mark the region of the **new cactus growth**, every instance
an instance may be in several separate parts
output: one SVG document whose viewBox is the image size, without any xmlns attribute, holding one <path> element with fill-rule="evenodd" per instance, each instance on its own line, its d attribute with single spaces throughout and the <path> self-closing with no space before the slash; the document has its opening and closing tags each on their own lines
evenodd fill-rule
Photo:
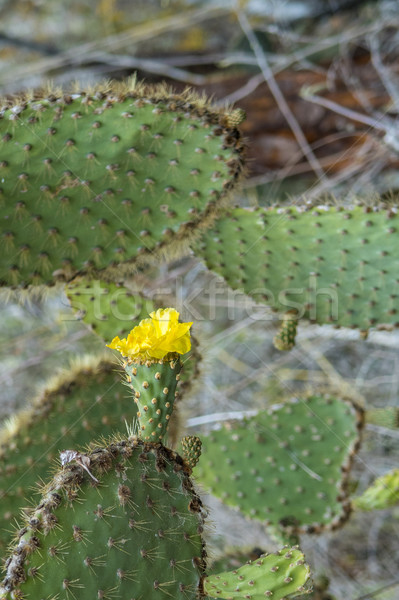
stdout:
<svg viewBox="0 0 399 600">
<path fill-rule="evenodd" d="M 0 431 L 0 457 L 1 461 L 0 474 L 0 550 L 4 550 L 11 538 L 11 534 L 15 521 L 19 521 L 21 510 L 27 506 L 26 492 L 33 488 L 39 479 L 45 480 L 51 464 L 60 451 L 89 443 L 93 438 L 102 434 L 108 436 L 116 430 L 125 429 L 125 420 L 131 422 L 136 410 L 120 388 L 121 373 L 112 360 L 87 357 L 80 360 L 48 384 L 45 390 L 33 401 L 31 405 L 9 420 Z"/>
<path fill-rule="evenodd" d="M 289 351 L 294 347 L 297 330 L 298 321 L 296 317 L 296 312 L 292 313 L 288 312 L 283 318 L 279 331 L 276 335 L 273 340 L 274 345 L 278 350 L 285 351 Z"/>
<path fill-rule="evenodd" d="M 319 324 L 330 323 L 335 325 L 356 328 L 365 331 L 374 326 L 396 326 L 399 322 L 399 281 L 397 277 L 399 215 L 396 208 L 382 206 L 345 208 L 326 206 L 309 208 L 304 207 L 259 209 L 252 210 L 237 208 L 217 221 L 212 229 L 204 235 L 195 247 L 196 254 L 203 258 L 208 268 L 221 275 L 230 287 L 241 290 L 283 314 L 294 309 L 299 319 L 304 318 Z"/>
<path fill-rule="evenodd" d="M 202 443 L 198 436 L 186 436 L 181 439 L 182 456 L 188 466 L 192 471 L 198 463 L 201 455 Z"/>
<path fill-rule="evenodd" d="M 359 433 L 363 420 L 363 412 L 356 406 L 337 398 L 326 396 L 311 396 L 305 399 L 296 399 L 274 410 L 262 411 L 255 416 L 202 437 L 203 450 L 200 462 L 194 473 L 201 484 L 225 503 L 238 509 L 249 518 L 260 520 L 275 530 L 279 530 L 288 535 L 309 532 L 319 532 L 326 528 L 337 528 L 349 517 L 350 507 L 346 486 L 351 460 L 359 445 Z"/>
<path fill-rule="evenodd" d="M 134 400 L 137 405 L 138 435 L 145 441 L 160 441 L 165 437 L 177 394 L 176 390 L 180 375 L 182 364 L 179 356 L 189 351 L 191 347 L 190 335 L 189 331 L 192 323 L 178 323 L 179 313 L 174 309 L 168 308 L 152 312 L 149 319 L 145 319 L 129 333 L 128 337 L 121 340 L 117 335 L 108 346 L 119 351 L 125 359 L 123 363 L 127 377 L 127 383 L 134 393 Z"/>
<path fill-rule="evenodd" d="M 0 235 L 4 247 L 0 259 L 0 281 L 2 286 L 50 285 L 59 280 L 70 280 L 76 273 L 104 271 L 104 276 L 120 279 L 122 272 L 131 271 L 133 266 L 154 259 L 169 250 L 177 251 L 188 238 L 209 224 L 226 195 L 234 186 L 242 170 L 242 145 L 238 131 L 229 125 L 229 113 L 214 110 L 204 101 L 188 93 L 179 96 L 170 94 L 165 87 L 150 88 L 134 83 L 130 84 L 108 84 L 89 92 L 66 94 L 56 92 L 41 96 L 32 94 L 2 101 L 0 109 Z"/>
</svg>

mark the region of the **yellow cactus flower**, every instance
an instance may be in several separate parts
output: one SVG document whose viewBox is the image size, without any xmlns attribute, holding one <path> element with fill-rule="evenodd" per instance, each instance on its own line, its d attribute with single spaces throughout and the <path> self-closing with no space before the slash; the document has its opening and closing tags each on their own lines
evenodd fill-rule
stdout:
<svg viewBox="0 0 399 600">
<path fill-rule="evenodd" d="M 185 323 L 179 323 L 179 314 L 174 308 L 164 308 L 150 313 L 150 317 L 141 321 L 138 326 L 134 327 L 126 338 L 121 339 L 117 336 L 107 346 L 118 351 L 125 357 L 137 361 L 142 361 L 154 359 L 162 359 L 170 353 L 184 354 L 191 349 L 190 328 L 193 322 Z"/>
</svg>

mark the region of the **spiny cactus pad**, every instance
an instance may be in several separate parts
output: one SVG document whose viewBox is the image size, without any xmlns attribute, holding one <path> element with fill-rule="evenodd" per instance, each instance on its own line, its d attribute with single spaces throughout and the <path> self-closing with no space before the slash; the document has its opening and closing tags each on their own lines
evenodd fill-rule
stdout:
<svg viewBox="0 0 399 600">
<path fill-rule="evenodd" d="M 357 206 L 350 209 L 344 209 L 325 206 L 316 208 L 257 209 L 253 211 L 241 208 L 233 209 L 229 215 L 218 220 L 210 231 L 206 232 L 195 248 L 196 254 L 204 259 L 208 268 L 223 276 L 230 287 L 241 290 L 275 310 L 285 313 L 294 308 L 298 313 L 298 318 L 304 317 L 318 324 L 328 323 L 365 330 L 377 325 L 399 325 L 399 280 L 397 270 L 399 255 L 398 235 L 399 229 L 399 215 L 396 208 L 368 208 Z"/>
<path fill-rule="evenodd" d="M 348 402 L 329 396 L 317 395 L 289 402 L 274 410 L 262 411 L 255 416 L 222 428 L 202 437 L 203 449 L 200 462 L 194 473 L 199 482 L 208 490 L 227 504 L 239 509 L 247 517 L 263 521 L 275 530 L 279 529 L 285 533 L 318 532 L 325 528 L 335 528 L 341 525 L 349 515 L 350 505 L 346 490 L 347 473 L 350 467 L 352 457 L 359 445 L 359 433 L 363 420 L 362 411 Z"/>
<path fill-rule="evenodd" d="M 169 94 L 165 87 L 151 88 L 135 85 L 111 84 L 88 93 L 62 94 L 58 92 L 3 101 L 0 111 L 0 238 L 4 241 L 0 262 L 0 285 L 13 287 L 53 283 L 57 280 L 69 280 L 78 272 L 92 273 L 105 269 L 108 277 L 121 277 L 120 263 L 126 263 L 127 269 L 179 246 L 200 228 L 208 225 L 221 201 L 234 185 L 242 170 L 242 145 L 238 131 L 230 126 L 227 112 L 212 110 L 206 102 L 187 93 L 180 96 Z"/>
<path fill-rule="evenodd" d="M 353 503 L 356 508 L 367 511 L 378 509 L 385 509 L 399 505 L 399 469 L 395 469 L 376 479 L 370 487 L 360 496 L 354 499 Z"/>
<path fill-rule="evenodd" d="M 246 598 L 253 600 L 262 600 L 269 597 L 275 600 L 279 600 L 297 595 L 305 590 L 305 586 L 310 576 L 309 566 L 305 564 L 303 553 L 297 548 L 285 548 L 274 554 L 264 555 L 252 562 L 244 565 L 237 570 L 207 577 L 204 582 L 204 590 L 210 596 L 227 600 L 240 600 Z"/>
<path fill-rule="evenodd" d="M 184 600 L 197 599 L 204 570 L 203 519 L 201 503 L 184 468 L 182 458 L 161 446 L 122 438 L 104 446 L 92 445 L 92 450 L 86 455 L 90 462 L 90 471 L 99 480 L 98 484 L 77 464 L 72 463 L 61 469 L 44 489 L 41 502 L 31 513 L 20 533 L 12 554 L 6 563 L 6 575 L 0 587 L 0 600 L 19 598 L 53 598 L 69 600 L 78 598 L 109 599 L 118 598 L 122 600 L 171 598 Z"/>
<path fill-rule="evenodd" d="M 103 339 L 104 343 L 108 343 L 116 336 L 122 338 L 127 336 L 131 330 L 134 323 L 148 317 L 149 313 L 165 305 L 165 302 L 153 300 L 138 292 L 133 293 L 126 287 L 119 283 L 106 282 L 102 280 L 93 280 L 83 277 L 78 277 L 66 285 L 66 292 L 71 305 L 77 316 L 99 336 Z M 183 395 L 191 386 L 195 379 L 199 376 L 201 356 L 198 348 L 199 344 L 193 333 L 191 350 L 182 359 L 183 365 L 179 387 L 179 391 Z"/>
<path fill-rule="evenodd" d="M 131 398 L 128 398 L 120 382 L 122 373 L 113 360 L 86 358 L 79 361 L 61 376 L 53 380 L 28 408 L 8 421 L 0 432 L 0 550 L 4 548 L 11 538 L 11 532 L 22 508 L 27 506 L 27 500 L 32 488 L 40 478 L 46 479 L 49 466 L 61 450 L 80 447 L 101 434 L 108 436 L 116 430 L 125 430 L 125 420 L 130 424 L 135 419 L 136 408 Z"/>
</svg>

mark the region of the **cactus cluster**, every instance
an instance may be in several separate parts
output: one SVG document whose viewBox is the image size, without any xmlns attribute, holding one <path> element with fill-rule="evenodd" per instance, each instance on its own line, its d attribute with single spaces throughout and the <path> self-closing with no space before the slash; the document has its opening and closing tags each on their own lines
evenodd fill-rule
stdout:
<svg viewBox="0 0 399 600">
<path fill-rule="evenodd" d="M 327 528 L 333 529 L 342 525 L 348 517 L 351 509 L 346 486 L 348 473 L 353 456 L 359 446 L 359 436 L 363 421 L 363 411 L 352 403 L 331 396 L 314 395 L 301 399 L 295 399 L 274 410 L 260 411 L 256 416 L 247 418 L 242 422 L 234 422 L 203 437 L 203 449 L 200 463 L 194 472 L 199 482 L 208 490 L 228 505 L 236 508 L 249 518 L 260 520 L 273 529 L 291 534 L 319 532 Z"/>
<path fill-rule="evenodd" d="M 350 208 L 327 206 L 254 209 L 236 208 L 217 221 L 210 231 L 206 232 L 195 247 L 196 254 L 204 259 L 207 267 L 223 277 L 230 287 L 242 290 L 260 302 L 283 314 L 294 310 L 298 319 L 303 318 L 319 324 L 327 323 L 366 331 L 373 326 L 396 326 L 399 322 L 399 282 L 397 276 L 398 245 L 397 238 L 399 215 L 395 208 L 383 206 L 371 207 L 354 206 Z"/>
<path fill-rule="evenodd" d="M 104 271 L 104 276 L 120 278 L 124 262 L 127 270 L 181 245 L 211 221 L 223 199 L 239 178 L 242 168 L 242 144 L 237 129 L 229 125 L 228 113 L 212 111 L 205 102 L 191 95 L 173 96 L 164 87 L 149 89 L 134 83 L 130 85 L 107 85 L 87 93 L 63 94 L 59 92 L 3 100 L 0 110 L 0 193 L 1 236 L 4 247 L 0 260 L 0 281 L 2 286 L 50 285 L 59 280 L 69 280 L 78 273 Z"/>
</svg>

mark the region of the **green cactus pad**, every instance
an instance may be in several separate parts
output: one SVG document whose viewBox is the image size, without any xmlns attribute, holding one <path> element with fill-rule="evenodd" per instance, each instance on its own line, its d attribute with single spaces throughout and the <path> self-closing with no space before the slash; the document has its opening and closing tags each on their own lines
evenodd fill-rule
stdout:
<svg viewBox="0 0 399 600">
<path fill-rule="evenodd" d="M 180 378 L 181 364 L 180 357 L 176 356 L 173 360 L 148 361 L 142 364 L 123 362 L 127 377 L 127 383 L 134 393 L 134 400 L 137 405 L 138 434 L 144 441 L 158 441 L 164 439 L 173 410 L 175 401 L 177 384 Z"/>
<path fill-rule="evenodd" d="M 66 285 L 66 292 L 75 314 L 103 340 L 106 345 L 116 336 L 122 338 L 127 336 L 136 322 L 148 317 L 149 313 L 165 306 L 165 302 L 152 300 L 139 292 L 132 293 L 128 288 L 121 284 L 80 277 Z M 200 370 L 201 355 L 198 348 L 199 344 L 195 336 L 191 333 L 192 345 L 191 350 L 181 358 L 183 365 L 179 387 L 180 392 L 183 396 L 199 376 Z"/>
<path fill-rule="evenodd" d="M 204 581 L 204 590 L 210 596 L 227 600 L 240 600 L 246 598 L 253 600 L 263 600 L 268 597 L 278 600 L 298 595 L 306 590 L 305 586 L 310 577 L 309 566 L 305 563 L 304 556 L 298 548 L 291 548 L 287 547 L 276 553 L 262 556 L 254 561 L 244 565 L 235 571 L 223 573 L 206 577 Z"/>
<path fill-rule="evenodd" d="M 201 455 L 202 441 L 198 436 L 186 436 L 181 439 L 182 455 L 185 461 L 191 470 L 197 465 Z"/>
<path fill-rule="evenodd" d="M 0 110 L 0 205 L 2 250 L 0 262 L 0 283 L 4 286 L 52 285 L 57 280 L 68 281 L 77 273 L 96 273 L 103 270 L 106 277 L 120 279 L 123 262 L 129 273 L 134 265 L 151 261 L 168 252 L 176 252 L 200 229 L 209 225 L 227 193 L 233 188 L 241 173 L 243 148 L 237 129 L 229 126 L 229 113 L 212 109 L 206 102 L 188 93 L 178 96 L 169 93 L 165 87 L 149 88 L 134 83 L 106 85 L 89 93 L 60 94 L 56 92 L 39 97 L 31 96 L 4 100 Z"/>
<path fill-rule="evenodd" d="M 361 510 L 368 511 L 378 509 L 385 509 L 399 505 L 399 469 L 395 469 L 376 479 L 370 487 L 360 496 L 354 499 L 353 503 L 355 507 Z"/>
<path fill-rule="evenodd" d="M 278 409 L 259 412 L 256 416 L 220 429 L 202 437 L 203 449 L 200 462 L 194 473 L 199 482 L 208 490 L 227 504 L 239 509 L 247 517 L 263 521 L 273 529 L 280 530 L 286 535 L 317 532 L 327 528 L 337 528 L 346 520 L 350 512 L 350 505 L 346 489 L 347 476 L 353 455 L 359 447 L 359 433 L 363 420 L 363 412 L 350 403 L 330 396 L 317 395 L 285 403 Z"/>
<path fill-rule="evenodd" d="M 49 466 L 61 450 L 80 447 L 102 433 L 107 436 L 117 430 L 125 430 L 125 422 L 132 423 L 136 414 L 136 407 L 131 398 L 127 398 L 120 380 L 123 374 L 114 360 L 94 358 L 81 358 L 63 374 L 55 378 L 33 402 L 31 406 L 8 421 L 0 432 L 0 551 L 10 540 L 12 531 L 23 507 L 27 506 L 26 498 L 37 481 L 47 477 Z"/>
<path fill-rule="evenodd" d="M 395 326 L 399 324 L 399 280 L 397 270 L 399 255 L 398 233 L 399 229 L 399 215 L 395 208 L 375 208 L 356 206 L 350 209 L 344 209 L 325 206 L 316 208 L 277 208 L 248 210 L 241 208 L 234 209 L 229 215 L 218 220 L 210 231 L 206 232 L 195 248 L 196 254 L 204 259 L 208 268 L 221 275 L 230 287 L 241 290 L 283 314 L 290 310 L 296 310 L 299 318 L 303 317 L 320 324 L 327 323 L 366 330 L 375 325 Z"/>
<path fill-rule="evenodd" d="M 163 598 L 187 600 L 198 598 L 204 571 L 203 516 L 200 498 L 195 493 L 181 458 L 163 446 L 120 438 L 105 446 L 92 444 L 92 450 L 85 455 L 90 474 L 74 461 L 56 473 L 52 481 L 44 487 L 41 502 L 31 512 L 6 563 L 6 575 L 0 587 L 0 599 L 5 600 L 13 598 L 54 598 L 65 600 L 81 598 L 129 600 L 133 598 L 149 600 Z"/>
</svg>

